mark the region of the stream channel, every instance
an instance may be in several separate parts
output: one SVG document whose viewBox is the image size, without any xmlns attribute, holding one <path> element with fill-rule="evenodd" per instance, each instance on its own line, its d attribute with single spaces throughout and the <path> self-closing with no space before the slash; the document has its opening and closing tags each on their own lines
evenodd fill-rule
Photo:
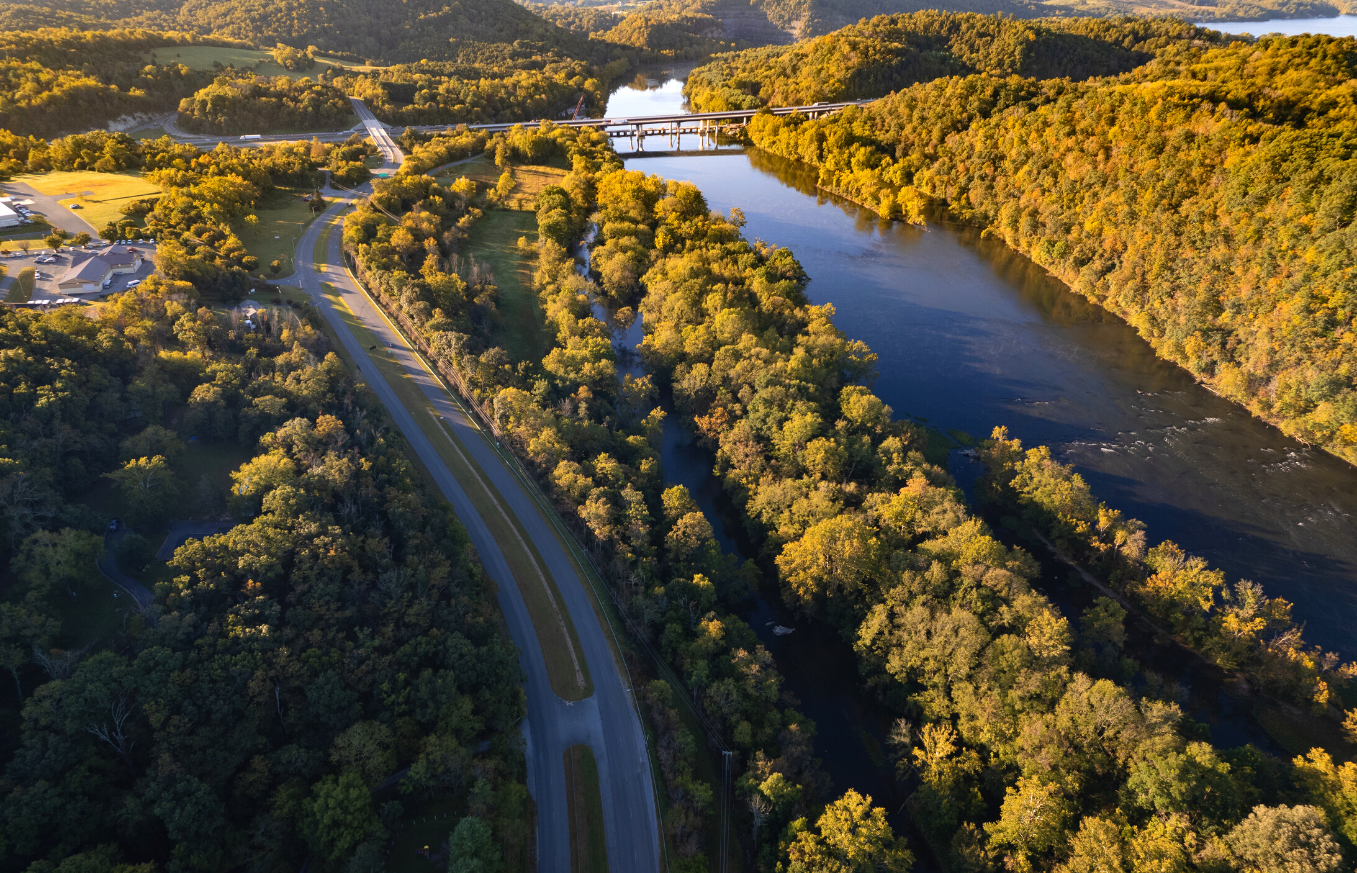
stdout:
<svg viewBox="0 0 1357 873">
<path fill-rule="evenodd" d="M 713 210 L 743 209 L 746 235 L 790 248 L 812 279 L 807 291 L 814 304 L 833 303 L 837 325 L 849 338 L 865 341 L 880 358 L 874 391 L 902 417 L 981 438 L 1001 424 L 1028 447 L 1047 444 L 1058 459 L 1075 465 L 1101 501 L 1147 523 L 1150 544 L 1170 539 L 1224 571 L 1230 584 L 1243 577 L 1261 583 L 1269 595 L 1288 599 L 1308 641 L 1353 660 L 1357 651 L 1357 468 L 1288 438 L 1195 382 L 1187 372 L 1158 359 L 1132 327 L 1076 294 L 1027 259 L 975 229 L 940 220 L 923 229 L 889 221 L 815 188 L 815 170 L 755 150 L 703 148 L 695 136 L 680 140 L 613 141 L 631 169 L 697 184 Z M 788 613 L 772 585 L 745 616 L 777 662 L 788 688 L 817 727 L 816 749 L 832 779 L 834 797 L 852 786 L 895 814 L 904 800 L 883 757 L 891 715 L 863 691 L 854 653 L 832 630 Z M 715 525 L 723 548 L 747 558 L 753 555 L 711 469 L 712 459 L 672 416 L 666 422 L 663 461 L 666 484 L 685 484 Z M 683 111 L 681 67 L 639 75 L 612 95 L 604 117 L 623 118 Z M 1215 690 L 1187 695 L 1185 707 L 1223 747 L 1249 742 L 1277 751 L 1239 703 Z M 1074 617 L 1089 593 L 1070 592 L 1064 569 L 1048 568 L 1036 585 Z M 1177 652 L 1142 658 L 1190 690 L 1196 677 Z M 953 451 L 950 470 L 965 488 L 977 474 L 972 462 Z M 642 337 L 640 318 L 616 342 L 633 347 Z M 776 623 L 796 628 L 790 636 L 773 635 Z"/>
</svg>

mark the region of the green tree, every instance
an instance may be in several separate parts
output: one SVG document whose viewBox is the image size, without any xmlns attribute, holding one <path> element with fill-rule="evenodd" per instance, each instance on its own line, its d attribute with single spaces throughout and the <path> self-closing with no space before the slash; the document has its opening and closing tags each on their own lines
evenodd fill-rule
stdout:
<svg viewBox="0 0 1357 873">
<path fill-rule="evenodd" d="M 1247 873 L 1335 873 L 1342 865 L 1342 856 L 1320 810 L 1312 806 L 1270 807 L 1260 805 L 1255 807 L 1248 817 L 1233 828 L 1226 837 L 1226 842 Z"/>
<path fill-rule="evenodd" d="M 500 852 L 495 843 L 492 830 L 488 823 L 477 817 L 467 816 L 460 820 L 450 835 L 448 873 L 498 873 L 502 868 Z"/>
<path fill-rule="evenodd" d="M 303 822 L 304 834 L 314 853 L 330 865 L 336 865 L 347 857 L 359 844 L 384 831 L 371 793 L 360 774 L 352 770 L 346 770 L 337 777 L 333 775 L 323 777 L 314 787 L 311 798 L 305 805 Z"/>
<path fill-rule="evenodd" d="M 114 482 L 121 496 L 128 515 L 136 524 L 152 523 L 164 520 L 173 509 L 181 489 L 179 480 L 164 455 L 131 459 L 119 470 L 104 475 Z"/>
<path fill-rule="evenodd" d="M 1063 842 L 1070 813 L 1070 806 L 1060 785 L 1033 777 L 1022 776 L 1006 790 L 999 820 L 985 825 L 992 846 L 1005 852 L 1015 869 L 1025 871 L 1033 869 L 1035 862 L 1056 849 Z"/>
<path fill-rule="evenodd" d="M 799 833 L 789 849 L 790 871 L 800 873 L 903 873 L 911 868 L 914 860 L 903 840 L 896 838 L 885 818 L 885 809 L 871 807 L 871 798 L 850 789 L 844 796 L 828 805 L 816 823 L 816 831 L 806 830 Z"/>
</svg>

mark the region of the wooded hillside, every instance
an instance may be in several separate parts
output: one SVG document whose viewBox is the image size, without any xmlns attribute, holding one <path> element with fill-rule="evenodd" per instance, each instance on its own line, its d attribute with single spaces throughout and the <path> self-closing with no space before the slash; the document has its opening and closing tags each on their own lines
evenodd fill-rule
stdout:
<svg viewBox="0 0 1357 873">
<path fill-rule="evenodd" d="M 1077 83 L 974 75 L 915 85 L 859 111 L 818 122 L 760 117 L 749 129 L 755 145 L 820 167 L 820 185 L 886 214 L 921 220 L 930 199 L 945 204 L 959 216 L 985 226 L 1092 300 L 1125 318 L 1166 358 L 1188 369 L 1206 384 L 1292 435 L 1357 463 L 1357 302 L 1352 275 L 1357 242 L 1352 223 L 1357 206 L 1357 107 L 1349 85 L 1357 70 L 1357 41 L 1316 36 L 1186 47 L 1118 78 Z"/>
</svg>

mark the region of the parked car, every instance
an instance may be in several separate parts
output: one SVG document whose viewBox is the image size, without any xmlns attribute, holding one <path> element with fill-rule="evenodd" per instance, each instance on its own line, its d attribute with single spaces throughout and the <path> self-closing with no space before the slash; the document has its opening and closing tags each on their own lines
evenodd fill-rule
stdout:
<svg viewBox="0 0 1357 873">
<path fill-rule="evenodd" d="M 35 263 L 42 264 L 54 263 L 57 260 L 56 257 L 50 255 L 37 258 Z"/>
<path fill-rule="evenodd" d="M 110 521 L 107 529 L 111 532 L 116 532 L 119 525 L 119 521 L 115 518 Z"/>
</svg>

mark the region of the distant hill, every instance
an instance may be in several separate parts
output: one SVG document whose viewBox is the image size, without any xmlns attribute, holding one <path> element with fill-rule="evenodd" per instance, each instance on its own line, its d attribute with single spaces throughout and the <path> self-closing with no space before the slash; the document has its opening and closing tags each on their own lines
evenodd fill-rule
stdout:
<svg viewBox="0 0 1357 873">
<path fill-rule="evenodd" d="M 393 63 L 427 59 L 474 62 L 490 53 L 499 59 L 554 54 L 583 59 L 606 60 L 607 45 L 555 25 L 510 0 L 233 0 L 229 3 L 219 0 L 6 0 L 0 7 L 0 29 L 27 29 L 55 23 L 86 30 L 131 26 L 225 36 L 268 47 L 280 42 L 301 48 L 312 44 L 322 51 Z"/>
<path fill-rule="evenodd" d="M 995 76 L 1080 79 L 1129 71 L 1148 61 L 1168 45 L 1207 39 L 1208 31 L 1174 19 L 1116 18 L 1084 18 L 1029 21 L 975 14 L 930 11 L 911 14 L 879 16 L 830 34 L 783 47 L 766 47 L 719 56 L 691 73 L 684 90 L 695 109 L 706 111 L 877 98 L 910 85 L 942 77 L 983 73 Z"/>
</svg>

